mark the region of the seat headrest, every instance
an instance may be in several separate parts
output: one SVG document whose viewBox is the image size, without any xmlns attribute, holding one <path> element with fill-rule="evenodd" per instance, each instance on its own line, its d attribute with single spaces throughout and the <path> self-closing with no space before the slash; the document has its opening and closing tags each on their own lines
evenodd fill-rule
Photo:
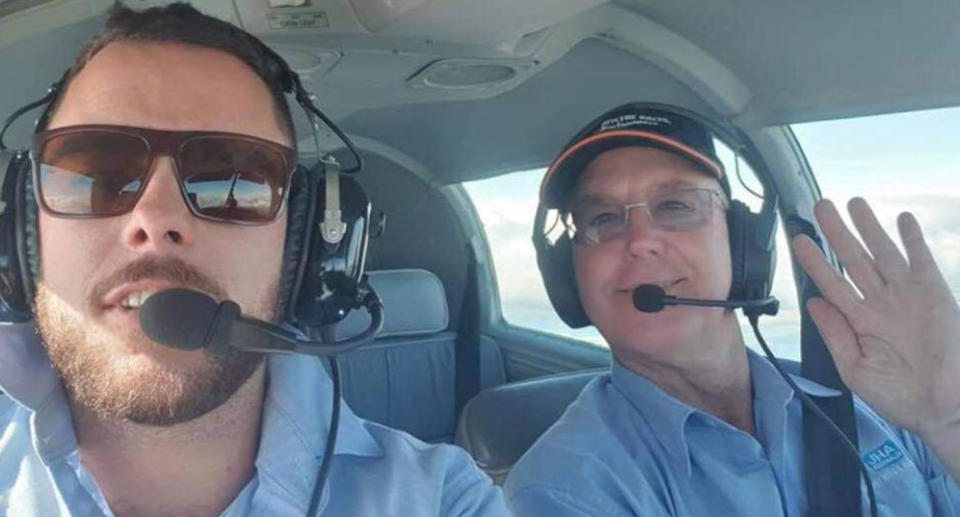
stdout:
<svg viewBox="0 0 960 517">
<path fill-rule="evenodd" d="M 445 290 L 439 278 L 431 272 L 420 269 L 399 269 L 368 272 L 369 283 L 382 300 L 384 308 L 384 326 L 377 339 L 391 337 L 436 334 L 447 329 L 449 322 L 449 314 Z M 336 334 L 338 340 L 351 338 L 366 330 L 370 321 L 370 316 L 366 309 L 358 309 L 350 312 L 346 318 L 338 325 Z"/>
</svg>

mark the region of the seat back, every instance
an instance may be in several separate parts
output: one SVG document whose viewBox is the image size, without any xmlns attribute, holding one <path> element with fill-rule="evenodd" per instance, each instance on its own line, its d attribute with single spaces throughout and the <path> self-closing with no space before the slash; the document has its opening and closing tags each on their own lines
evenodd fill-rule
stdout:
<svg viewBox="0 0 960 517">
<path fill-rule="evenodd" d="M 456 443 L 467 450 L 483 470 L 498 484 L 503 482 L 516 462 L 534 443 L 563 413 L 576 398 L 588 382 L 610 369 L 602 368 L 553 375 L 501 385 L 482 391 L 466 405 L 460 416 L 456 432 Z M 799 375 L 801 363 L 791 360 L 779 360 L 787 374 Z"/>
<path fill-rule="evenodd" d="M 444 287 L 436 275 L 421 269 L 400 269 L 369 272 L 369 281 L 384 303 L 384 327 L 374 342 L 340 357 L 344 399 L 357 414 L 366 419 L 406 431 L 423 440 L 433 442 L 452 442 L 456 423 L 454 404 L 456 333 L 448 331 L 449 315 Z M 492 339 L 481 337 L 481 387 L 491 387 L 505 382 L 505 373 L 499 348 Z M 370 316 L 365 310 L 351 312 L 337 328 L 338 339 L 345 339 L 358 334 L 368 327 Z"/>
<path fill-rule="evenodd" d="M 513 466 L 530 447 L 562 414 L 589 381 L 609 370 L 598 369 L 558 374 L 498 386 L 482 391 L 465 406 L 460 416 L 457 428 L 456 443 L 467 450 L 483 470 L 498 484 L 502 483 Z"/>
</svg>

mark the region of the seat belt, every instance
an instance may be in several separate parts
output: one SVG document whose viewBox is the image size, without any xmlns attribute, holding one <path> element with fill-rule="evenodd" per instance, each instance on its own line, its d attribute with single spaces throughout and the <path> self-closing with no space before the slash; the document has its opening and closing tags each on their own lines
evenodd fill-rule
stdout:
<svg viewBox="0 0 960 517">
<path fill-rule="evenodd" d="M 852 456 L 839 438 L 822 420 L 804 405 L 803 412 L 804 475 L 808 505 L 808 517 L 863 516 L 861 506 L 861 477 L 859 459 Z M 859 450 L 859 445 L 851 392 L 842 382 L 832 358 L 820 334 L 806 308 L 807 299 L 821 296 L 819 291 L 808 275 L 802 272 L 800 289 L 801 331 L 801 376 L 825 386 L 843 392 L 839 397 L 810 397 L 836 424 Z M 813 225 L 808 221 L 794 214 L 787 217 L 786 228 L 791 238 L 800 234 L 808 235 L 823 251 L 823 245 Z"/>
<path fill-rule="evenodd" d="M 480 391 L 480 349 L 478 267 L 477 254 L 472 244 L 468 243 L 466 247 L 468 263 L 464 293 L 460 316 L 459 328 L 455 346 L 455 416 L 458 417 L 465 404 Z"/>
</svg>

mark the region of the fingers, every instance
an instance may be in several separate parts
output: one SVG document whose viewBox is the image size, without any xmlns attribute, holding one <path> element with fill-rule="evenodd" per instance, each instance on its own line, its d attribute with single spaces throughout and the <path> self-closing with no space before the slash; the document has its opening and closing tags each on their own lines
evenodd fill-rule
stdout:
<svg viewBox="0 0 960 517">
<path fill-rule="evenodd" d="M 849 380 L 853 375 L 855 366 L 862 356 L 862 352 L 860 348 L 854 331 L 848 321 L 838 309 L 822 298 L 810 298 L 807 303 L 808 312 L 819 331 L 837 366 L 839 372 L 846 383 L 850 385 Z"/>
<path fill-rule="evenodd" d="M 846 279 L 827 261 L 820 249 L 810 238 L 804 235 L 799 235 L 793 239 L 793 249 L 798 262 L 804 269 L 827 300 L 846 314 L 851 315 L 855 314 L 859 307 L 860 299 L 856 292 Z"/>
<path fill-rule="evenodd" d="M 863 198 L 856 197 L 850 200 L 848 204 L 848 209 L 855 227 L 872 255 L 875 268 L 887 283 L 897 283 L 903 281 L 909 272 L 909 265 L 894 242 L 880 224 L 871 208 Z"/>
<path fill-rule="evenodd" d="M 815 213 L 821 229 L 830 246 L 835 252 L 840 262 L 860 291 L 867 297 L 883 288 L 885 283 L 874 266 L 873 259 L 843 222 L 833 203 L 828 200 L 822 200 L 815 205 Z"/>
<path fill-rule="evenodd" d="M 903 212 L 898 218 L 898 228 L 910 263 L 908 268 L 922 279 L 928 281 L 945 283 L 941 273 L 923 236 L 922 231 L 915 217 L 910 212 Z"/>
</svg>

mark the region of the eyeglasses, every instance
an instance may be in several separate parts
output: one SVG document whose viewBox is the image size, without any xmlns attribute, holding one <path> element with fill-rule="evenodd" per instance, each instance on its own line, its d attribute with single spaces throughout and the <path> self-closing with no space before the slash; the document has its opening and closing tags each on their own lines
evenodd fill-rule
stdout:
<svg viewBox="0 0 960 517">
<path fill-rule="evenodd" d="M 714 202 L 718 200 L 721 206 L 725 206 L 725 201 L 717 191 L 707 188 L 691 188 L 668 191 L 650 196 L 646 201 L 624 204 L 619 204 L 606 200 L 589 197 L 577 199 L 571 207 L 574 241 L 580 244 L 594 245 L 624 236 L 628 227 L 630 211 L 636 208 L 643 208 L 655 228 L 667 231 L 686 231 L 696 229 L 706 225 L 712 220 Z"/>
<path fill-rule="evenodd" d="M 34 137 L 31 150 L 35 186 L 41 207 L 52 215 L 63 217 L 92 218 L 116 216 L 131 211 L 141 197 L 153 169 L 152 165 L 157 156 L 172 157 L 183 198 L 192 213 L 202 219 L 239 224 L 263 224 L 275 220 L 281 212 L 295 168 L 295 150 L 264 139 L 234 133 L 190 131 L 170 131 L 110 125 L 79 125 L 39 132 Z"/>
</svg>

